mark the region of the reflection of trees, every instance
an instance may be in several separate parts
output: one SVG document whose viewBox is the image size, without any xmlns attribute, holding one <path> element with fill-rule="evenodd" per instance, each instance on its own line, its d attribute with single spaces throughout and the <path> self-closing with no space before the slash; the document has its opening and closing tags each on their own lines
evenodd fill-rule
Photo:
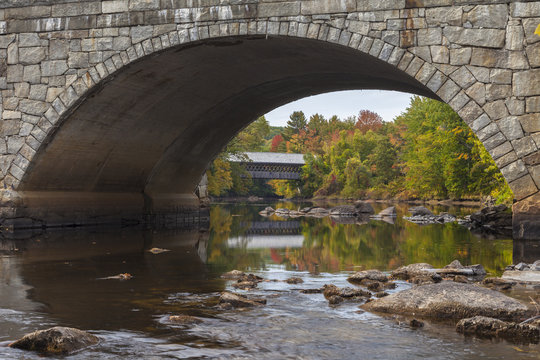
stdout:
<svg viewBox="0 0 540 360">
<path fill-rule="evenodd" d="M 396 225 L 372 221 L 367 224 L 340 224 L 333 222 L 331 218 L 316 219 L 308 218 L 294 219 L 300 220 L 304 242 L 302 248 L 277 249 L 267 249 L 227 248 L 228 237 L 242 237 L 249 228 L 251 221 L 260 219 L 257 213 L 258 209 L 251 206 L 234 207 L 234 215 L 242 215 L 234 218 L 225 207 L 214 206 L 211 211 L 211 240 L 209 262 L 230 269 L 264 268 L 265 261 L 282 264 L 289 268 L 314 272 L 333 272 L 346 269 L 353 270 L 357 266 L 364 268 L 377 268 L 383 270 L 390 270 L 402 265 L 419 262 L 426 262 L 440 268 L 456 258 L 465 265 L 480 263 L 491 273 L 500 274 L 506 265 L 512 263 L 512 240 L 492 240 L 476 238 L 467 229 L 455 224 L 421 226 L 399 220 Z"/>
</svg>

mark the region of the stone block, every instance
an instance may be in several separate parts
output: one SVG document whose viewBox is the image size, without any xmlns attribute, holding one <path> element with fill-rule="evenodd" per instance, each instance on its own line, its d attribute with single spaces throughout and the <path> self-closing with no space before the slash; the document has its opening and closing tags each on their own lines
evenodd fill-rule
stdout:
<svg viewBox="0 0 540 360">
<path fill-rule="evenodd" d="M 457 70 L 449 76 L 462 88 L 465 89 L 469 87 L 474 83 L 476 82 L 476 80 L 470 71 L 464 65 Z"/>
<path fill-rule="evenodd" d="M 505 48 L 509 50 L 522 50 L 524 44 L 525 38 L 523 28 L 521 25 L 511 25 L 506 28 L 506 43 Z"/>
<path fill-rule="evenodd" d="M 530 45 L 526 48 L 526 52 L 529 63 L 533 68 L 540 67 L 540 42 L 535 44 Z"/>
<path fill-rule="evenodd" d="M 540 41 L 540 36 L 536 35 L 535 32 L 537 25 L 540 24 L 540 17 L 537 16 L 536 18 L 528 18 L 522 19 L 522 22 L 526 39 L 527 43 L 532 44 Z"/>
<path fill-rule="evenodd" d="M 130 11 L 151 10 L 159 10 L 160 8 L 160 0 L 130 0 L 129 3 L 129 9 Z"/>
<path fill-rule="evenodd" d="M 447 24 L 450 25 L 454 25 L 458 26 L 462 24 L 462 17 L 463 11 L 462 7 L 456 6 L 454 7 L 441 7 L 429 8 L 425 10 L 425 16 L 427 24 L 431 26 L 435 25 L 436 26 Z"/>
<path fill-rule="evenodd" d="M 491 119 L 496 120 L 500 119 L 509 115 L 508 111 L 505 104 L 504 100 L 497 100 L 499 101 L 494 101 L 486 103 L 483 107 L 483 108 L 486 113 Z"/>
<path fill-rule="evenodd" d="M 69 41 L 67 40 L 52 40 L 50 41 L 49 52 L 49 59 L 52 60 L 64 60 L 68 58 L 69 48 Z"/>
<path fill-rule="evenodd" d="M 4 15 L 5 19 L 9 20 L 14 19 L 25 19 L 34 18 L 51 17 L 51 6 L 24 6 L 26 7 L 9 8 L 5 9 L 5 13 Z"/>
<path fill-rule="evenodd" d="M 369 22 L 361 21 L 350 21 L 348 27 L 349 31 L 363 35 L 367 35 L 369 31 L 370 26 Z"/>
<path fill-rule="evenodd" d="M 518 139 L 523 137 L 524 135 L 519 119 L 515 116 L 509 116 L 497 122 L 500 129 L 508 140 L 513 140 Z"/>
<path fill-rule="evenodd" d="M 89 54 L 86 52 L 70 52 L 68 60 L 68 64 L 69 68 L 77 68 L 81 69 L 83 68 L 87 68 L 90 66 L 89 61 Z"/>
<path fill-rule="evenodd" d="M 534 113 L 532 114 L 528 114 L 520 116 L 519 115 L 519 119 L 524 131 L 529 133 L 540 132 L 540 113 Z"/>
<path fill-rule="evenodd" d="M 477 82 L 472 85 L 466 90 L 466 94 L 473 99 L 481 106 L 485 104 L 486 100 L 486 87 L 483 83 Z"/>
<path fill-rule="evenodd" d="M 515 161 L 502 168 L 501 167 L 501 172 L 507 181 L 509 183 L 523 176 L 528 174 L 527 168 L 526 167 L 524 163 L 521 159 L 519 159 Z"/>
<path fill-rule="evenodd" d="M 452 108 L 456 112 L 460 110 L 465 105 L 470 101 L 470 98 L 466 95 L 464 91 L 461 91 L 448 103 Z"/>
<path fill-rule="evenodd" d="M 24 98 L 28 97 L 30 86 L 28 83 L 24 82 L 20 83 L 18 83 L 14 84 L 14 93 L 16 97 L 20 98 Z"/>
<path fill-rule="evenodd" d="M 445 46 L 430 46 L 431 56 L 433 62 L 437 63 L 441 63 L 448 64 L 449 62 L 449 51 L 447 47 Z"/>
<path fill-rule="evenodd" d="M 529 136 L 512 141 L 512 145 L 518 157 L 522 158 L 536 151 L 538 151 L 538 149 L 535 143 L 531 137 Z"/>
<path fill-rule="evenodd" d="M 508 110 L 511 115 L 520 115 L 524 114 L 525 110 L 524 102 L 525 101 L 514 98 L 509 98 L 504 101 Z"/>
<path fill-rule="evenodd" d="M 50 61 L 43 61 L 41 64 L 41 70 L 42 76 L 55 76 L 62 75 L 68 70 L 67 61 L 63 60 L 52 60 Z"/>
<path fill-rule="evenodd" d="M 301 14 L 304 15 L 320 14 L 337 13 L 346 13 L 356 11 L 356 0 L 328 0 L 322 1 L 314 0 L 312 1 L 302 1 L 301 6 Z"/>
<path fill-rule="evenodd" d="M 2 137 L 14 135 L 18 134 L 20 130 L 20 121 L 18 120 L 9 120 L 7 119 L 0 122 L 0 133 Z"/>
<path fill-rule="evenodd" d="M 22 99 L 19 104 L 19 110 L 24 113 L 32 115 L 39 116 L 43 114 L 46 110 L 48 108 L 49 104 L 43 101 L 32 100 L 28 99 Z"/>
<path fill-rule="evenodd" d="M 261 17 L 284 16 L 295 16 L 300 15 L 300 11 L 301 1 L 292 1 L 290 2 L 281 2 L 269 3 L 263 2 L 258 5 L 258 16 Z"/>
<path fill-rule="evenodd" d="M 497 84 L 487 84 L 486 87 L 486 101 L 490 101 L 509 98 L 512 94 L 512 89 L 511 85 Z"/>
<path fill-rule="evenodd" d="M 508 19 L 508 12 L 507 5 L 503 4 L 498 4 L 494 5 L 480 5 L 476 6 L 465 15 L 465 20 L 472 24 L 473 27 L 480 28 L 494 28 L 503 29 L 506 27 L 506 23 Z"/>
<path fill-rule="evenodd" d="M 101 1 L 93 1 L 91 2 L 76 2 L 63 4 L 53 5 L 51 11 L 51 15 L 54 17 L 58 17 L 77 16 L 82 15 L 84 16 L 101 13 Z"/>
<path fill-rule="evenodd" d="M 475 46 L 493 48 L 503 48 L 505 41 L 505 30 L 495 29 L 469 29 L 461 27 L 448 26 L 443 29 L 444 36 L 452 43 L 455 44 L 467 46 Z"/>
<path fill-rule="evenodd" d="M 509 183 L 510 188 L 511 188 L 513 193 L 516 200 L 521 200 L 531 195 L 535 194 L 538 190 L 532 178 L 528 173 L 526 175 Z"/>
<path fill-rule="evenodd" d="M 439 28 L 429 28 L 425 29 L 419 29 L 417 33 L 417 46 L 436 45 L 440 45 L 442 42 L 442 30 Z"/>
<path fill-rule="evenodd" d="M 492 69 L 490 72 L 490 82 L 496 84 L 511 84 L 512 80 L 512 71 L 505 69 Z"/>
<path fill-rule="evenodd" d="M 531 96 L 540 95 L 540 69 L 535 69 L 526 71 L 516 72 L 513 75 L 513 96 Z"/>
<path fill-rule="evenodd" d="M 400 31 L 400 47 L 404 48 L 408 48 L 414 46 L 415 46 L 416 40 L 416 32 L 411 30 L 407 30 L 403 31 Z"/>
<path fill-rule="evenodd" d="M 498 132 L 498 133 L 484 141 L 483 142 L 484 146 L 488 152 L 492 149 L 504 143 L 506 140 L 505 136 L 500 132 Z"/>
<path fill-rule="evenodd" d="M 460 90 L 460 87 L 453 81 L 449 79 L 442 85 L 440 89 L 436 92 L 439 97 L 444 101 L 448 103 L 449 102 L 453 99 L 453 97 L 457 95 Z"/>
<path fill-rule="evenodd" d="M 512 151 L 513 153 L 513 148 L 510 142 L 507 141 L 500 145 L 496 147 L 489 150 L 489 152 L 493 159 L 496 160 L 501 157 L 511 152 Z M 514 152 L 515 159 L 513 159 L 507 163 L 506 163 L 502 166 L 504 166 L 511 162 L 516 160 L 518 158 L 517 157 Z"/>
<path fill-rule="evenodd" d="M 152 37 L 153 35 L 153 26 L 137 26 L 132 28 L 131 29 L 131 39 L 134 45 L 135 44 L 136 44 Z"/>
<path fill-rule="evenodd" d="M 102 4 L 102 13 L 111 13 L 124 12 L 129 10 L 129 0 L 115 0 L 111 1 L 103 1 Z"/>
<path fill-rule="evenodd" d="M 41 101 L 45 101 L 47 92 L 48 86 L 44 84 L 36 84 L 31 86 L 30 85 L 29 98 L 29 99 Z"/>
<path fill-rule="evenodd" d="M 475 133 L 479 139 L 479 140 L 483 141 L 498 133 L 499 129 L 496 123 L 492 122 L 490 122 L 487 126 L 483 127 L 475 132 Z M 471 125 L 471 129 L 472 127 L 474 125 Z M 474 124 L 474 121 L 471 123 Z"/>
<path fill-rule="evenodd" d="M 20 63 L 24 65 L 29 65 L 38 64 L 45 59 L 47 55 L 44 47 L 27 47 L 25 48 L 19 48 Z"/>
<path fill-rule="evenodd" d="M 388 19 L 387 21 L 387 25 L 386 29 L 389 30 L 405 30 L 405 19 Z"/>
<path fill-rule="evenodd" d="M 7 68 L 6 72 L 7 82 L 10 83 L 21 82 L 23 77 L 24 66 L 19 64 L 17 65 L 8 65 Z"/>
<path fill-rule="evenodd" d="M 405 8 L 405 0 L 384 1 L 376 0 L 363 0 L 358 2 L 358 11 L 374 11 L 394 9 L 401 9 Z"/>
<path fill-rule="evenodd" d="M 15 135 L 13 136 L 9 136 L 7 140 L 7 150 L 8 154 L 17 154 L 17 153 L 24 144 L 25 140 L 25 138 Z"/>
<path fill-rule="evenodd" d="M 469 64 L 470 60 L 471 60 L 472 50 L 471 48 L 459 48 L 455 49 L 450 49 L 450 64 L 453 65 L 464 65 Z"/>
<path fill-rule="evenodd" d="M 530 97 L 526 98 L 525 103 L 526 101 L 526 112 L 531 113 L 536 112 L 540 112 L 540 96 L 533 96 L 535 97 Z"/>
<path fill-rule="evenodd" d="M 536 1 L 537 2 L 512 2 L 510 5 L 510 13 L 512 17 L 520 18 L 527 17 L 537 17 L 540 13 L 540 3 Z"/>
<path fill-rule="evenodd" d="M 517 69 L 517 70 L 530 68 L 526 56 L 520 51 L 515 51 L 499 50 L 480 48 L 475 48 L 472 50 L 471 65 L 484 67 L 487 68 L 496 68 Z"/>
</svg>

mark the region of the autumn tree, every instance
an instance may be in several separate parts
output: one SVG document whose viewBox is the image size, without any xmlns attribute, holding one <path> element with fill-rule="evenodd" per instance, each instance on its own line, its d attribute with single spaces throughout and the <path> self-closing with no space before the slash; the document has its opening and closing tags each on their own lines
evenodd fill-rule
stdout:
<svg viewBox="0 0 540 360">
<path fill-rule="evenodd" d="M 375 131 L 379 130 L 383 124 L 383 120 L 381 116 L 376 113 L 369 110 L 360 110 L 355 127 L 363 133 L 365 133 L 370 130 Z"/>
</svg>

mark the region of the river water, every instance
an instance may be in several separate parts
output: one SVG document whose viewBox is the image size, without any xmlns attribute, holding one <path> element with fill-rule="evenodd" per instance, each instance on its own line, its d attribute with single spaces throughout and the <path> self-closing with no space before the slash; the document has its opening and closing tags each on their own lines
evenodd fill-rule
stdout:
<svg viewBox="0 0 540 360">
<path fill-rule="evenodd" d="M 456 224 L 419 226 L 402 220 L 406 207 L 399 207 L 395 225 L 380 221 L 346 224 L 331 218 L 316 219 L 310 218 L 282 219 L 276 217 L 264 218 L 257 213 L 269 204 L 233 205 L 221 204 L 211 206 L 210 231 L 152 230 L 145 231 L 130 229 L 113 232 L 101 230 L 50 232 L 19 240 L 0 240 L 0 359 L 39 359 L 40 355 L 4 347 L 10 342 L 29 332 L 58 325 L 88 330 L 102 339 L 98 345 L 67 357 L 71 359 L 182 359 L 186 358 L 257 359 L 494 359 L 540 358 L 539 345 L 518 345 L 503 341 L 465 337 L 455 332 L 453 324 L 426 321 L 425 326 L 416 330 L 409 327 L 404 319 L 385 317 L 361 311 L 354 302 L 331 307 L 321 294 L 302 294 L 299 289 L 317 288 L 330 283 L 340 286 L 352 286 L 345 281 L 350 272 L 373 268 L 388 271 L 405 264 L 427 262 L 439 268 L 458 258 L 464 265 L 480 263 L 493 275 L 500 275 L 504 267 L 530 251 L 517 245 L 510 239 L 487 239 L 477 237 Z M 215 309 L 220 292 L 231 289 L 231 283 L 220 278 L 220 274 L 233 269 L 252 272 L 267 279 L 284 280 L 294 276 L 304 279 L 302 284 L 291 285 L 281 281 L 264 282 L 249 294 L 267 297 L 267 306 L 243 311 L 224 311 Z M 179 314 L 195 315 L 203 319 L 202 323 L 189 326 L 171 324 L 167 317 Z M 432 209 L 463 215 L 476 209 L 455 207 Z M 134 276 L 130 280 L 106 279 L 122 272 Z M 171 250 L 157 255 L 148 252 L 153 247 Z M 299 204 L 279 203 L 271 206 L 298 208 Z M 396 291 L 408 288 L 409 283 L 399 282 Z M 377 211 L 385 206 L 377 203 Z"/>
</svg>

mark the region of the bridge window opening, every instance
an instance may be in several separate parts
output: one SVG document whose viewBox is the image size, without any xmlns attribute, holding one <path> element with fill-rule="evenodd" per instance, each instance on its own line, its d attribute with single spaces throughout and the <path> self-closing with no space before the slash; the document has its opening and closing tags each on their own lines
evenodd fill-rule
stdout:
<svg viewBox="0 0 540 360">
<path fill-rule="evenodd" d="M 211 196 L 245 196 L 299 198 L 330 197 L 364 199 L 385 199 L 420 200 L 442 199 L 483 201 L 489 203 L 512 203 L 513 195 L 507 183 L 481 142 L 472 131 L 449 106 L 439 101 L 394 91 L 368 90 L 355 90 L 326 93 L 301 99 L 275 109 L 260 117 L 242 130 L 212 164 L 207 172 Z"/>
</svg>

